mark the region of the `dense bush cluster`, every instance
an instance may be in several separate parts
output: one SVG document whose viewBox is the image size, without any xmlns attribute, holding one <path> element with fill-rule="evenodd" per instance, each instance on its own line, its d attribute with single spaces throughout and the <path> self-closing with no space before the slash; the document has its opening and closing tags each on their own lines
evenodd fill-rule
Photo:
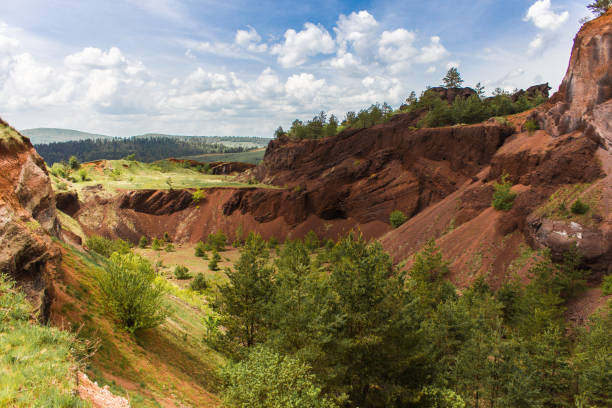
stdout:
<svg viewBox="0 0 612 408">
<path fill-rule="evenodd" d="M 225 399 L 230 405 L 249 407 L 314 406 L 371 407 L 539 407 L 583 406 L 609 406 L 612 402 L 612 385 L 609 368 L 612 363 L 612 311 L 608 310 L 591 322 L 589 330 L 568 331 L 565 326 L 564 305 L 583 289 L 587 271 L 581 269 L 577 251 L 570 250 L 561 264 L 554 264 L 547 253 L 537 256 L 530 270 L 531 282 L 527 285 L 511 277 L 495 292 L 481 279 L 459 293 L 445 277 L 449 273 L 447 264 L 432 240 L 415 257 L 409 272 L 398 271 L 379 243 L 367 243 L 362 237 L 350 235 L 337 243 L 317 249 L 315 257 L 302 241 L 288 241 L 281 247 L 277 261 L 270 261 L 267 243 L 258 235 L 250 234 L 233 269 L 214 304 L 223 329 L 208 337 L 220 350 L 224 350 L 237 361 L 224 369 Z"/>
<path fill-rule="evenodd" d="M 85 244 L 89 250 L 97 253 L 105 257 L 110 257 L 112 253 L 117 252 L 121 254 L 125 254 L 131 251 L 131 245 L 129 242 L 119 239 L 113 240 L 99 236 L 93 235 L 86 240 Z"/>
</svg>

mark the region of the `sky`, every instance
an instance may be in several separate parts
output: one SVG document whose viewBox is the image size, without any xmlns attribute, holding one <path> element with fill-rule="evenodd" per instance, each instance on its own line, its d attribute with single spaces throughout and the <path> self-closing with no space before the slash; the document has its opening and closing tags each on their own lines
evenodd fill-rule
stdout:
<svg viewBox="0 0 612 408">
<path fill-rule="evenodd" d="M 233 135 L 270 137 L 279 125 L 287 129 L 294 119 L 309 120 L 322 109 L 342 119 L 347 111 L 357 111 L 377 102 L 399 106 L 412 90 L 419 94 L 428 86 L 438 86 L 449 67 L 457 67 L 467 87 L 481 82 L 489 93 L 498 87 L 510 90 L 548 81 L 556 91 L 566 71 L 574 36 L 580 27 L 579 19 L 588 16 L 587 1 L 553 0 L 413 0 L 355 1 L 135 0 L 10 0 L 0 2 L 0 116 L 18 129 L 41 127 L 66 128 L 116 136 L 125 136 L 154 132 L 189 135 Z"/>
</svg>

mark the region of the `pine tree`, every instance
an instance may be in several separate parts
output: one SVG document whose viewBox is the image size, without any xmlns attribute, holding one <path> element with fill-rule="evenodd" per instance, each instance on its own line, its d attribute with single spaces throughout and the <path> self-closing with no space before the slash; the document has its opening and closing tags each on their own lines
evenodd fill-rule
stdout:
<svg viewBox="0 0 612 408">
<path fill-rule="evenodd" d="M 444 86 L 447 88 L 456 88 L 461 86 L 461 84 L 465 81 L 463 81 L 457 68 L 455 67 L 451 67 L 447 72 L 446 76 L 443 78 Z"/>
<path fill-rule="evenodd" d="M 600 16 L 606 13 L 612 6 L 612 0 L 597 0 L 592 3 L 587 6 L 587 7 L 591 12 L 597 16 Z"/>
</svg>

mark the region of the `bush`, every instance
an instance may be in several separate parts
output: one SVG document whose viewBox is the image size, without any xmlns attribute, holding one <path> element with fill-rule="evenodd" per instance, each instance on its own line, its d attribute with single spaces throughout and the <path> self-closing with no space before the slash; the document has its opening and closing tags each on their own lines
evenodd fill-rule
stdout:
<svg viewBox="0 0 612 408">
<path fill-rule="evenodd" d="M 609 276 L 605 276 L 602 282 L 602 291 L 604 295 L 609 296 L 607 295 L 612 295 L 612 275 L 607 275 Z"/>
<path fill-rule="evenodd" d="M 79 170 L 78 174 L 81 181 L 84 182 L 89 180 L 87 176 L 88 175 L 87 170 L 83 168 Z"/>
<path fill-rule="evenodd" d="M 110 257 L 115 251 L 121 254 L 125 254 L 131 252 L 131 247 L 129 243 L 120 239 L 112 240 L 99 236 L 95 235 L 88 238 L 85 243 L 89 250 L 97 253 L 105 257 Z"/>
<path fill-rule="evenodd" d="M 291 356 L 283 356 L 267 348 L 257 347 L 248 354 L 247 358 L 238 363 L 230 363 L 222 370 L 222 376 L 226 385 L 223 392 L 224 401 L 230 406 L 245 407 L 277 408 L 281 407 L 296 408 L 300 407 L 319 408 L 333 408 L 337 405 L 325 396 L 320 388 L 316 383 L 316 378 L 307 364 Z"/>
<path fill-rule="evenodd" d="M 201 292 L 202 292 L 208 288 L 208 283 L 203 274 L 201 273 L 202 272 L 198 273 L 190 284 L 190 289 L 194 291 Z"/>
<path fill-rule="evenodd" d="M 530 133 L 532 133 L 540 129 L 538 124 L 534 119 L 530 119 L 526 121 L 524 126 L 526 131 Z"/>
<path fill-rule="evenodd" d="M 583 202 L 579 199 L 577 199 L 573 204 L 571 207 L 571 211 L 573 214 L 582 215 L 586 214 L 590 208 L 589 205 Z"/>
<path fill-rule="evenodd" d="M 204 257 L 205 253 L 206 255 L 204 243 L 201 241 L 200 241 L 196 244 L 195 249 L 195 256 L 198 257 Z"/>
<path fill-rule="evenodd" d="M 164 242 L 169 243 L 167 242 L 171 242 L 170 236 L 169 236 L 168 232 L 164 232 L 163 237 Z"/>
<path fill-rule="evenodd" d="M 214 271 L 218 270 L 218 263 L 221 259 L 221 258 L 218 252 L 214 249 L 213 248 L 212 256 L 211 260 L 210 260 L 208 265 L 210 270 Z"/>
<path fill-rule="evenodd" d="M 223 232 L 219 231 L 220 232 L 209 234 L 207 241 L 207 243 L 210 249 L 218 251 L 224 251 L 226 246 L 227 238 Z"/>
<path fill-rule="evenodd" d="M 148 246 L 148 241 L 147 237 L 143 235 L 143 236 L 140 237 L 138 246 L 140 247 L 138 248 L 146 248 L 147 244 Z"/>
<path fill-rule="evenodd" d="M 512 183 L 508 179 L 509 175 L 504 172 L 501 178 L 501 183 L 495 183 L 494 186 L 495 190 L 492 201 L 492 206 L 496 209 L 502 211 L 509 211 L 512 207 L 517 194 L 511 191 Z"/>
<path fill-rule="evenodd" d="M 131 253 L 123 254 L 115 253 L 111 255 L 108 270 L 103 272 L 98 278 L 101 292 L 105 300 L 104 304 L 122 326 L 130 332 L 134 333 L 140 330 L 155 327 L 163 322 L 168 314 L 163 299 L 164 289 L 154 281 L 155 275 L 150 263 L 146 259 Z"/>
<path fill-rule="evenodd" d="M 279 243 L 277 239 L 273 236 L 268 241 L 268 248 L 271 249 L 275 249 L 278 247 Z"/>
<path fill-rule="evenodd" d="M 174 245 L 172 243 L 168 243 L 165 248 L 165 251 L 168 252 L 174 252 L 175 250 Z"/>
<path fill-rule="evenodd" d="M 74 155 L 70 157 L 68 163 L 70 168 L 74 170 L 78 169 L 80 166 L 80 164 L 76 156 L 75 157 Z"/>
<path fill-rule="evenodd" d="M 407 218 L 405 214 L 401 211 L 398 210 L 394 211 L 390 214 L 390 223 L 393 228 L 397 228 L 406 222 Z"/>
<path fill-rule="evenodd" d="M 54 163 L 50 170 L 51 174 L 57 177 L 62 178 L 66 178 L 69 174 L 69 170 L 62 164 L 58 162 Z"/>
<path fill-rule="evenodd" d="M 151 245 L 152 249 L 156 251 L 160 251 L 162 247 L 162 241 L 158 238 L 154 238 Z"/>
<path fill-rule="evenodd" d="M 306 248 L 310 251 L 314 251 L 320 247 L 320 242 L 318 237 L 316 233 L 312 230 L 310 230 L 306 235 L 304 239 L 304 244 Z"/>
<path fill-rule="evenodd" d="M 179 265 L 175 267 L 174 272 L 176 279 L 182 280 L 191 278 L 191 276 L 189 273 L 189 269 L 183 265 Z"/>
<path fill-rule="evenodd" d="M 192 195 L 192 200 L 194 204 L 198 204 L 201 201 L 206 198 L 206 196 L 205 192 L 198 188 Z"/>
</svg>

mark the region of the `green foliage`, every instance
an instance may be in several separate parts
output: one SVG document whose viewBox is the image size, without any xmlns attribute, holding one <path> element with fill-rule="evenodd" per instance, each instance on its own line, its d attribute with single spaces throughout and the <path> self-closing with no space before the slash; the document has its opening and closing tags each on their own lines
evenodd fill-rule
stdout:
<svg viewBox="0 0 612 408">
<path fill-rule="evenodd" d="M 221 252 L 225 250 L 225 247 L 227 243 L 227 238 L 225 234 L 221 231 L 209 234 L 207 240 L 207 244 L 210 249 Z"/>
<path fill-rule="evenodd" d="M 579 197 L 572 205 L 571 207 L 571 211 L 573 214 L 582 215 L 586 214 L 589 210 L 590 209 L 589 205 L 583 202 L 582 202 Z"/>
<path fill-rule="evenodd" d="M 72 155 L 69 159 L 68 161 L 69 167 L 73 170 L 77 170 L 80 166 L 80 164 L 76 156 Z"/>
<path fill-rule="evenodd" d="M 131 250 L 131 245 L 127 242 L 120 239 L 112 240 L 100 236 L 94 235 L 86 240 L 85 244 L 89 250 L 97 253 L 105 257 L 110 257 L 112 253 L 117 252 L 123 254 L 129 253 Z"/>
<path fill-rule="evenodd" d="M 233 269 L 227 271 L 228 283 L 219 287 L 219 296 L 216 302 L 216 307 L 222 317 L 221 323 L 226 329 L 225 338 L 231 348 L 240 345 L 250 347 L 259 342 L 263 338 L 264 324 L 267 304 L 273 292 L 272 269 L 268 264 L 268 252 L 265 240 L 258 234 L 250 233 L 241 251 L 239 259 Z"/>
<path fill-rule="evenodd" d="M 21 408 L 70 407 L 83 407 L 87 405 L 72 393 L 76 386 L 74 379 L 74 369 L 78 366 L 77 357 L 78 341 L 69 333 L 47 326 L 41 326 L 30 321 L 32 309 L 25 296 L 15 288 L 14 283 L 0 272 L 0 351 L 0 406 Z"/>
<path fill-rule="evenodd" d="M 171 242 L 171 239 L 168 232 L 164 232 L 163 237 L 163 241 L 167 243 Z"/>
<path fill-rule="evenodd" d="M 152 249 L 156 251 L 160 251 L 161 250 L 163 245 L 163 241 L 158 238 L 154 238 L 151 245 Z"/>
<path fill-rule="evenodd" d="M 393 228 L 397 228 L 406 222 L 407 218 L 405 214 L 402 211 L 396 210 L 390 214 L 390 223 Z"/>
<path fill-rule="evenodd" d="M 277 239 L 273 236 L 268 240 L 268 248 L 272 250 L 273 249 L 277 249 L 279 245 L 279 243 Z"/>
<path fill-rule="evenodd" d="M 147 237 L 143 235 L 143 236 L 140 237 L 139 242 L 138 244 L 139 248 L 146 248 L 149 242 L 148 241 Z"/>
<path fill-rule="evenodd" d="M 171 243 L 167 243 L 166 248 L 165 246 L 165 251 L 168 252 L 174 252 L 175 250 L 174 245 Z"/>
<path fill-rule="evenodd" d="M 57 177 L 62 178 L 67 178 L 69 175 L 70 171 L 64 164 L 57 162 L 53 164 L 53 165 L 50 169 L 51 174 Z"/>
<path fill-rule="evenodd" d="M 214 271 L 218 270 L 218 262 L 222 259 L 216 249 L 213 249 L 211 258 L 208 264 L 208 266 L 210 270 Z"/>
<path fill-rule="evenodd" d="M 203 257 L 206 253 L 204 242 L 200 241 L 196 244 L 195 249 L 195 256 L 198 257 Z"/>
<path fill-rule="evenodd" d="M 205 291 L 209 286 L 209 285 L 203 273 L 199 272 L 201 273 L 196 274 L 196 275 L 190 284 L 190 289 L 194 291 L 201 292 Z"/>
<path fill-rule="evenodd" d="M 457 68 L 455 67 L 451 67 L 447 72 L 447 73 L 443 79 L 444 85 L 447 88 L 455 88 L 460 87 L 463 82 L 464 82 L 461 78 L 460 74 Z"/>
<path fill-rule="evenodd" d="M 612 6 L 612 0 L 596 0 L 586 6 L 591 12 L 597 16 L 600 16 L 606 13 Z"/>
<path fill-rule="evenodd" d="M 495 190 L 492 201 L 492 205 L 496 210 L 503 211 L 509 211 L 512 207 L 517 194 L 511 190 L 512 184 L 508 179 L 509 175 L 504 172 L 501 177 L 501 183 L 495 183 L 494 186 Z"/>
<path fill-rule="evenodd" d="M 336 407 L 335 403 L 323 394 L 321 389 L 309 366 L 298 359 L 290 356 L 283 356 L 265 347 L 256 347 L 250 351 L 246 359 L 240 362 L 228 364 L 222 371 L 222 376 L 225 381 L 226 386 L 223 391 L 223 399 L 230 406 L 246 408 L 331 408 Z"/>
<path fill-rule="evenodd" d="M 198 188 L 192 195 L 192 200 L 194 204 L 198 204 L 203 200 L 206 198 L 206 193 L 202 190 Z"/>
<path fill-rule="evenodd" d="M 127 330 L 132 333 L 144 329 L 156 327 L 164 321 L 168 314 L 163 299 L 164 289 L 155 282 L 155 275 L 150 263 L 146 259 L 131 253 L 120 254 L 114 252 L 110 257 L 107 270 L 102 272 L 98 278 L 100 289 L 105 301 L 105 305 L 119 323 Z"/>
<path fill-rule="evenodd" d="M 306 235 L 304 238 L 304 244 L 306 248 L 310 251 L 314 251 L 320 247 L 320 242 L 318 237 L 316 233 L 312 230 L 310 230 Z"/>
<path fill-rule="evenodd" d="M 607 295 L 612 295 L 612 275 L 608 275 L 603 278 L 603 279 L 601 288 L 604 295 L 609 296 Z"/>
<path fill-rule="evenodd" d="M 89 181 L 88 174 L 87 170 L 83 168 L 84 169 L 80 169 L 78 173 L 80 180 L 84 182 L 85 181 Z"/>
<path fill-rule="evenodd" d="M 532 133 L 540 129 L 539 125 L 535 119 L 531 118 L 525 122 L 525 123 L 524 127 L 527 132 Z"/>
<path fill-rule="evenodd" d="M 189 272 L 189 269 L 183 265 L 177 265 L 174 270 L 174 274 L 176 279 L 183 280 L 192 278 Z"/>
</svg>

